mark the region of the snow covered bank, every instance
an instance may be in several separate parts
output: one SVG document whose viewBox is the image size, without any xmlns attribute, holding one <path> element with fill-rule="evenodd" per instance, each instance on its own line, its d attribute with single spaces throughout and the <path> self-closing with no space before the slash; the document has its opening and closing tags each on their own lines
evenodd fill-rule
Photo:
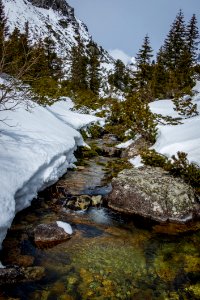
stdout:
<svg viewBox="0 0 200 300">
<path fill-rule="evenodd" d="M 180 125 L 158 125 L 158 135 L 157 140 L 152 149 L 154 149 L 158 152 L 168 157 L 175 155 L 179 151 L 184 152 L 188 154 L 188 160 L 197 164 L 200 166 L 200 115 L 186 119 L 182 119 Z M 175 118 L 182 118 L 174 109 L 174 103 L 170 100 L 160 100 L 150 103 L 150 108 L 153 113 L 159 114 L 163 116 L 169 116 Z M 197 93 L 193 97 L 193 103 L 197 103 L 197 109 L 200 114 L 200 82 L 197 83 L 193 90 Z M 140 155 L 134 159 L 130 159 L 130 162 L 136 167 L 142 166 Z"/>
<path fill-rule="evenodd" d="M 158 152 L 168 157 L 170 157 L 180 151 L 188 153 L 188 158 L 190 162 L 194 162 L 200 165 L 200 115 L 187 119 L 181 120 L 182 124 L 178 125 L 158 125 L 158 137 L 156 142 L 153 148 Z M 162 114 L 163 116 L 180 117 L 177 112 L 173 110 L 173 104 L 171 100 L 159 100 L 161 101 L 156 101 L 150 104 L 150 107 L 153 113 Z M 200 112 L 200 82 L 198 82 L 194 89 L 197 93 L 193 98 L 193 102 L 197 104 L 198 111 Z"/>
<path fill-rule="evenodd" d="M 56 182 L 76 160 L 73 154 L 77 147 L 84 144 L 82 137 L 76 129 L 79 129 L 99 120 L 94 116 L 77 114 L 67 110 L 70 106 L 70 101 L 66 102 L 62 101 L 61 103 L 58 102 L 50 108 L 45 108 L 32 103 L 34 107 L 29 111 L 25 107 L 21 105 L 14 111 L 5 111 L 0 113 L 0 120 L 6 119 L 7 125 L 0 121 L 0 164 L 1 168 L 0 173 L 1 190 L 0 197 L 0 248 L 8 228 L 9 228 L 16 213 L 26 207 L 30 205 L 32 199 L 37 196 L 37 192 Z"/>
</svg>

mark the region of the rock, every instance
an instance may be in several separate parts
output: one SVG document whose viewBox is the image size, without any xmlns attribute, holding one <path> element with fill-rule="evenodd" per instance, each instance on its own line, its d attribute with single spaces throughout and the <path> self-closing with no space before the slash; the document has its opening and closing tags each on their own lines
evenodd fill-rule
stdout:
<svg viewBox="0 0 200 300">
<path fill-rule="evenodd" d="M 11 263 L 12 265 L 14 264 L 19 266 L 28 267 L 32 265 L 33 265 L 34 261 L 34 257 L 27 255 L 21 255 L 18 251 L 18 249 L 14 249 L 13 251 L 9 249 L 8 248 L 9 252 L 5 260 L 5 257 L 4 259 L 6 264 L 10 265 Z"/>
<path fill-rule="evenodd" d="M 0 285 L 7 284 L 12 284 L 20 281 L 24 278 L 23 273 L 20 269 L 21 268 L 15 267 L 10 267 L 8 268 L 0 268 Z"/>
<path fill-rule="evenodd" d="M 60 11 L 64 14 L 63 15 L 69 16 L 73 18 L 74 18 L 74 9 L 68 5 L 66 1 L 64 0 L 42 0 L 44 1 L 38 0 L 27 0 L 30 2 L 34 5 L 38 7 L 44 8 L 47 9 L 52 8 L 54 10 Z"/>
<path fill-rule="evenodd" d="M 80 171 L 84 170 L 86 168 L 83 166 L 76 166 L 76 169 Z"/>
<path fill-rule="evenodd" d="M 174 178 L 167 172 L 160 168 L 145 167 L 138 169 L 134 168 L 122 171 L 118 176 L 112 180 L 113 191 L 108 196 L 108 203 L 109 207 L 121 212 L 131 214 L 136 214 L 160 222 L 166 222 L 168 221 L 178 223 L 185 223 L 190 220 L 193 220 L 195 217 L 200 216 L 200 204 L 197 202 L 192 188 L 179 178 Z"/>
<path fill-rule="evenodd" d="M 34 234 L 34 241 L 37 247 L 42 248 L 47 247 L 51 247 L 58 244 L 63 242 L 67 240 L 72 236 L 68 234 L 64 231 L 64 229 L 58 226 L 57 223 L 52 223 L 50 224 L 41 224 L 36 227 L 33 234 Z"/>
<path fill-rule="evenodd" d="M 37 267 L 39 266 L 33 267 L 29 267 L 25 268 L 23 267 L 21 268 L 16 266 L 13 266 L 5 268 L 0 268 L 0 285 L 7 284 L 12 284 L 21 282 L 25 282 L 39 280 L 45 275 L 45 269 L 42 267 Z"/>
<path fill-rule="evenodd" d="M 100 195 L 96 195 L 98 196 L 92 196 L 91 200 L 92 198 L 92 204 L 91 202 L 92 206 L 98 206 L 102 204 L 103 203 L 102 198 L 102 196 Z"/>
<path fill-rule="evenodd" d="M 102 204 L 102 196 L 100 195 L 94 196 L 84 195 L 80 195 L 78 196 L 72 196 L 69 201 L 68 199 L 66 206 L 67 206 L 67 208 L 74 210 L 85 210 L 89 208 L 91 206 L 98 206 Z"/>
<path fill-rule="evenodd" d="M 67 207 L 68 208 L 74 210 L 84 210 L 88 208 L 91 204 L 92 198 L 90 196 L 86 195 L 81 195 L 79 196 L 74 196 L 68 201 L 66 205 Z"/>
<path fill-rule="evenodd" d="M 148 148 L 150 146 L 147 142 L 147 141 L 142 138 L 140 138 L 135 141 L 123 151 L 122 150 L 121 157 L 122 158 L 132 158 L 140 154 L 141 151 Z"/>
<path fill-rule="evenodd" d="M 116 143 L 118 140 L 117 136 L 114 134 L 104 134 L 103 136 L 103 140 Z"/>
<path fill-rule="evenodd" d="M 112 147 L 104 145 L 103 144 L 101 148 L 102 154 L 103 156 L 114 157 L 120 157 L 121 153 L 121 149 L 115 148 L 117 147 Z"/>
<path fill-rule="evenodd" d="M 40 280 L 45 274 L 45 269 L 43 267 L 35 266 L 36 267 L 32 267 L 24 268 L 22 269 L 24 273 L 25 277 L 25 278 L 27 281 L 31 281 Z"/>
</svg>

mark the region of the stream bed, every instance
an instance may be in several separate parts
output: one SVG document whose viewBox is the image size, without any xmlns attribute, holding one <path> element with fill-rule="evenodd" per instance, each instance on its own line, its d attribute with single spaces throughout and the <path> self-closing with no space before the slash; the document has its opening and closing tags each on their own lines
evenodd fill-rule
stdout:
<svg viewBox="0 0 200 300">
<path fill-rule="evenodd" d="M 180 233 L 168 234 L 167 230 L 160 230 L 161 226 L 139 218 L 131 218 L 112 211 L 105 206 L 93 207 L 83 211 L 75 211 L 67 209 L 65 205 L 66 199 L 70 195 L 107 195 L 111 189 L 109 171 L 104 167 L 108 162 L 115 161 L 115 157 L 96 156 L 87 159 L 85 164 L 67 172 L 56 185 L 52 194 L 46 193 L 40 194 L 38 198 L 32 201 L 32 206 L 17 214 L 4 242 L 1 257 L 4 264 L 15 264 L 25 266 L 42 266 L 45 270 L 45 275 L 42 279 L 30 282 L 7 285 L 0 288 L 0 300 L 8 299 L 33 300 L 51 300 L 108 299 L 163 300 L 172 299 L 176 300 L 195 299 L 200 299 L 200 231 L 185 233 Z M 35 246 L 30 236 L 30 232 L 39 224 L 54 222 L 59 220 L 70 223 L 74 232 L 71 238 L 65 242 L 48 249 L 40 249 Z M 56 190 L 64 190 L 67 194 L 56 201 Z"/>
</svg>

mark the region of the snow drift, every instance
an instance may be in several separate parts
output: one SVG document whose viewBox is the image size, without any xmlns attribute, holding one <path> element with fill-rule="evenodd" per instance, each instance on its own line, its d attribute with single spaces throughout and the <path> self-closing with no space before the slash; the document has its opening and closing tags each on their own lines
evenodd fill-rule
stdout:
<svg viewBox="0 0 200 300">
<path fill-rule="evenodd" d="M 61 101 L 48 108 L 42 107 L 34 103 L 30 103 L 33 107 L 29 110 L 23 105 L 19 105 L 15 111 L 7 111 L 1 112 L 0 119 L 5 119 L 7 124 L 0 122 L 0 163 L 1 167 L 0 176 L 1 187 L 0 202 L 0 248 L 8 228 L 9 228 L 16 213 L 30 205 L 32 199 L 37 196 L 37 192 L 56 182 L 76 160 L 73 153 L 77 147 L 84 144 L 81 134 L 76 130 L 88 125 L 98 120 L 95 116 L 77 114 L 68 110 L 71 105 L 69 98 L 68 101 Z"/>
<path fill-rule="evenodd" d="M 200 167 L 200 130 L 199 132 L 200 124 L 200 115 L 186 119 L 182 119 L 180 125 L 158 125 L 158 137 L 156 142 L 153 148 L 158 152 L 168 157 L 170 157 L 175 154 L 179 151 L 184 152 L 188 154 L 188 160 L 199 165 Z M 162 100 L 156 101 L 150 104 L 151 111 L 154 113 L 161 114 L 164 116 L 170 116 L 174 118 L 180 117 L 176 111 L 173 110 L 174 106 L 172 100 Z M 199 81 L 193 90 L 196 91 L 196 95 L 193 98 L 193 102 L 197 104 L 197 108 L 200 113 L 200 83 Z"/>
<path fill-rule="evenodd" d="M 200 166 L 200 115 L 186 119 L 182 118 L 180 125 L 158 125 L 158 134 L 156 143 L 153 145 L 152 149 L 154 149 L 159 153 L 163 154 L 169 158 L 173 155 L 176 155 L 178 151 L 184 152 L 188 154 L 187 157 L 190 163 L 194 163 Z M 174 105 L 172 101 L 168 99 L 164 100 L 160 100 L 150 103 L 150 108 L 153 113 L 159 114 L 163 116 L 169 116 L 173 118 L 181 118 L 177 111 L 174 110 Z M 195 93 L 195 96 L 193 96 L 193 103 L 197 104 L 197 109 L 200 114 L 200 82 L 197 82 L 196 86 L 193 89 Z M 143 165 L 141 161 L 141 156 L 136 157 L 129 160 L 135 167 L 139 167 Z M 129 146 L 129 143 L 126 144 Z"/>
</svg>

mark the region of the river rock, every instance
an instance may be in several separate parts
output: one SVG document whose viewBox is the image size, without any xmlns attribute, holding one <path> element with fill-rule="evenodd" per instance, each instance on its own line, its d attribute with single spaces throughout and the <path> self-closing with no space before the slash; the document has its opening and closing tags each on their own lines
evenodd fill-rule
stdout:
<svg viewBox="0 0 200 300">
<path fill-rule="evenodd" d="M 15 266 L 9 266 L 11 267 L 1 268 L 0 269 L 0 285 L 7 284 L 12 284 L 21 282 L 25 282 L 39 280 L 45 275 L 45 269 L 42 267 L 37 266 L 35 267 L 22 268 Z"/>
<path fill-rule="evenodd" d="M 37 247 L 41 248 L 50 247 L 51 247 L 60 243 L 64 242 L 70 238 L 71 238 L 71 235 L 70 235 L 64 231 L 64 229 L 58 226 L 57 223 L 52 223 L 50 224 L 41 224 L 37 226 L 34 230 L 34 241 Z"/>
<path fill-rule="evenodd" d="M 102 196 L 101 195 L 96 195 L 98 196 L 92 196 L 91 198 L 91 202 L 92 206 L 96 206 L 94 207 L 99 206 L 103 203 Z"/>
<path fill-rule="evenodd" d="M 88 209 L 91 204 L 92 198 L 90 196 L 86 195 L 78 195 L 80 196 L 75 196 L 71 197 L 71 199 L 67 202 L 66 207 L 67 205 L 67 208 L 74 210 L 84 210 Z"/>
<path fill-rule="evenodd" d="M 124 150 L 122 151 L 121 156 L 123 158 L 132 158 L 140 154 L 141 151 L 148 148 L 150 146 L 148 142 L 144 139 L 142 138 L 140 138 L 136 140 Z"/>
<path fill-rule="evenodd" d="M 113 189 L 108 198 L 108 204 L 110 208 L 124 213 L 135 214 L 152 219 L 156 221 L 163 222 L 171 221 L 172 222 L 185 223 L 200 215 L 200 205 L 196 199 L 192 188 L 182 180 L 179 178 L 175 178 L 161 168 L 144 167 L 139 169 L 134 168 L 127 170 L 125 170 L 118 174 L 118 177 L 112 180 L 112 185 Z"/>
<path fill-rule="evenodd" d="M 101 149 L 102 153 L 103 156 L 114 157 L 120 157 L 121 153 L 121 149 L 119 149 L 113 146 L 112 147 L 110 146 L 102 145 Z"/>
</svg>

